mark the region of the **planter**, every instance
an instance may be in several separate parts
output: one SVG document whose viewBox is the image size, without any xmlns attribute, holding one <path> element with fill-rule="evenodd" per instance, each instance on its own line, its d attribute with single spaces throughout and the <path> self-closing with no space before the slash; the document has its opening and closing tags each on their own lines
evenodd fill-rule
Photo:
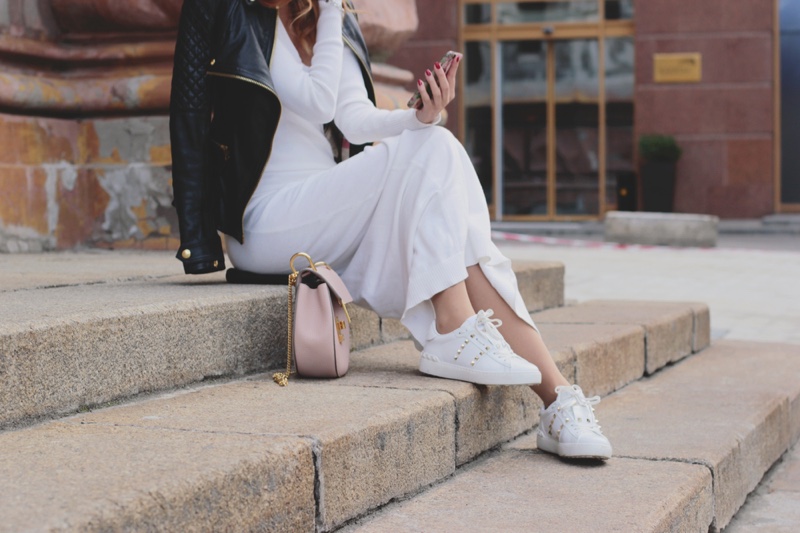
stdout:
<svg viewBox="0 0 800 533">
<path fill-rule="evenodd" d="M 642 162 L 640 173 L 642 192 L 642 210 L 652 212 L 673 212 L 676 170 L 676 161 L 653 160 Z"/>
</svg>

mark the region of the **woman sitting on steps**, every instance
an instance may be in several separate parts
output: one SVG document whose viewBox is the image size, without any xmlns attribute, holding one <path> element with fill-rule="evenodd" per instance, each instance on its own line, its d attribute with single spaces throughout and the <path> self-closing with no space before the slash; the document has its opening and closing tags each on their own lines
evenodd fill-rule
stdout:
<svg viewBox="0 0 800 533">
<path fill-rule="evenodd" d="M 538 448 L 567 457 L 609 458 L 613 450 L 596 423 L 592 407 L 599 399 L 585 398 L 580 388 L 569 384 L 559 371 L 523 303 L 510 262 L 491 241 L 488 208 L 477 176 L 463 147 L 446 129 L 437 126 L 442 111 L 454 98 L 459 61 L 447 74 L 438 63 L 423 74 L 432 89 L 429 96 L 420 79 L 422 108 L 390 111 L 376 109 L 367 51 L 353 10 L 338 0 L 184 0 L 176 51 L 171 106 L 174 194 L 180 222 L 181 248 L 178 253 L 187 273 L 200 274 L 226 268 L 218 229 L 225 235 L 229 258 L 238 269 L 259 273 L 284 272 L 292 254 L 301 250 L 323 259 L 342 276 L 356 302 L 385 317 L 400 318 L 422 348 L 420 370 L 429 375 L 487 385 L 530 385 L 544 402 L 538 436 Z M 349 158 L 341 160 L 342 137 L 352 144 Z"/>
</svg>

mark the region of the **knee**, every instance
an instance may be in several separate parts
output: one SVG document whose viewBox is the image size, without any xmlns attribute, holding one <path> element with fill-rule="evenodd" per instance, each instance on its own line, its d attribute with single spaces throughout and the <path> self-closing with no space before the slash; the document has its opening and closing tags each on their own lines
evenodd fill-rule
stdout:
<svg viewBox="0 0 800 533">
<path fill-rule="evenodd" d="M 419 156 L 450 165 L 462 163 L 465 152 L 460 142 L 450 131 L 443 127 L 437 126 L 421 129 L 410 132 L 419 136 L 415 142 Z"/>
<path fill-rule="evenodd" d="M 413 146 L 414 153 L 408 158 L 424 171 L 416 173 L 416 178 L 420 181 L 419 186 L 424 189 L 438 189 L 458 188 L 462 184 L 465 172 L 463 150 L 459 141 L 450 131 L 445 128 L 437 126 L 405 132 L 414 137 L 414 142 L 408 146 Z"/>
<path fill-rule="evenodd" d="M 414 132 L 425 137 L 426 141 L 437 145 L 442 144 L 459 143 L 455 136 L 447 128 L 440 126 L 433 126 L 414 131 Z"/>
</svg>

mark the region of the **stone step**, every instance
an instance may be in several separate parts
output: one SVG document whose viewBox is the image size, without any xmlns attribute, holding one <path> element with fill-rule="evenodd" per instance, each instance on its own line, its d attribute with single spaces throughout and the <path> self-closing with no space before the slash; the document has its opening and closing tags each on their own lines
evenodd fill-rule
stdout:
<svg viewBox="0 0 800 533">
<path fill-rule="evenodd" d="M 796 346 L 722 340 L 700 354 L 631 385 L 609 396 L 596 410 L 613 445 L 615 457 L 605 463 L 564 461 L 536 449 L 535 433 L 528 434 L 457 471 L 455 476 L 407 501 L 393 504 L 350 525 L 345 531 L 571 531 L 704 532 L 722 530 L 771 466 L 800 435 L 800 349 Z"/>
<path fill-rule="evenodd" d="M 568 329 L 584 324 L 623 325 L 637 324 L 644 329 L 647 354 L 644 364 L 646 374 L 652 374 L 670 363 L 676 362 L 690 354 L 697 352 L 710 345 L 710 316 L 708 306 L 701 303 L 593 300 L 574 308 L 552 309 L 537 315 L 537 322 L 544 324 L 560 324 Z M 597 375 L 603 369 L 597 368 L 589 368 L 590 373 Z"/>
<path fill-rule="evenodd" d="M 286 327 L 286 287 L 226 284 L 223 272 L 204 276 L 153 276 L 164 271 L 162 255 L 152 259 L 140 255 L 60 254 L 37 259 L 13 257 L 0 271 L 5 275 L 0 283 L 0 428 L 23 425 L 42 417 L 64 414 L 148 392 L 166 390 L 211 378 L 239 376 L 285 365 Z M 563 305 L 563 265 L 556 263 L 530 263 L 515 265 L 521 291 L 532 311 Z M 357 307 L 353 313 L 353 330 L 355 350 L 407 337 L 407 333 L 397 321 L 380 319 L 375 313 Z M 142 262 L 127 266 L 120 257 Z M 102 265 L 109 268 L 104 275 Z"/>
<path fill-rule="evenodd" d="M 798 505 L 800 493 L 800 445 L 795 443 L 762 479 L 757 488 L 753 491 L 725 529 L 725 533 L 796 533 L 800 519 L 800 505 Z"/>
<path fill-rule="evenodd" d="M 13 495 L 0 500 L 0 531 L 60 529 L 88 531 L 126 529 L 194 530 L 332 530 L 395 499 L 409 496 L 456 473 L 458 468 L 537 425 L 539 401 L 528 387 L 484 387 L 423 376 L 417 370 L 419 356 L 410 341 L 401 341 L 353 353 L 351 371 L 343 379 L 322 381 L 293 379 L 287 388 L 276 387 L 268 373 L 225 383 L 204 384 L 0 434 L 0 493 Z M 586 384 L 597 391 L 611 391 L 642 375 L 647 355 L 646 330 L 638 320 L 627 324 L 583 324 L 567 327 L 538 320 L 543 313 L 534 315 L 561 369 L 569 377 L 583 378 L 590 367 L 606 368 L 605 377 Z M 691 314 L 697 304 L 675 304 Z M 648 319 L 661 324 L 656 312 Z M 569 308 L 580 314 L 582 305 Z"/>
</svg>

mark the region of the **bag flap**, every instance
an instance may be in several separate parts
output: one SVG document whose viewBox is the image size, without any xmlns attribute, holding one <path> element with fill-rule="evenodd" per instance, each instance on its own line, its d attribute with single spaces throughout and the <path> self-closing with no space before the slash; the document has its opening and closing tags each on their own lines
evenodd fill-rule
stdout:
<svg viewBox="0 0 800 533">
<path fill-rule="evenodd" d="M 317 276 L 327 284 L 329 288 L 343 304 L 350 304 L 353 300 L 349 292 L 344 283 L 335 271 L 326 265 L 318 265 L 315 270 L 308 268 L 304 269 L 301 271 L 304 276 L 307 273 Z"/>
</svg>

